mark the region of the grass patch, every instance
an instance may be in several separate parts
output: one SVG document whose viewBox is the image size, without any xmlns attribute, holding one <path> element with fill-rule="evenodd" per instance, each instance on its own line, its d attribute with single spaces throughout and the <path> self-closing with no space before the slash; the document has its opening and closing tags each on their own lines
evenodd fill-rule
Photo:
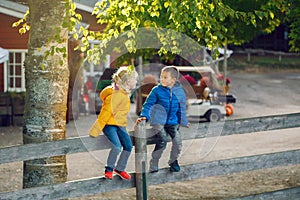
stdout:
<svg viewBox="0 0 300 200">
<path fill-rule="evenodd" d="M 300 70 L 300 57 L 286 57 L 282 56 L 280 61 L 278 56 L 272 56 L 264 55 L 266 56 L 255 55 L 251 55 L 250 61 L 248 61 L 247 55 L 233 55 L 227 60 L 228 66 L 228 70 L 233 71 L 239 70 L 252 71 L 256 71 L 285 70 Z M 220 62 L 220 67 L 222 67 L 224 62 Z"/>
</svg>

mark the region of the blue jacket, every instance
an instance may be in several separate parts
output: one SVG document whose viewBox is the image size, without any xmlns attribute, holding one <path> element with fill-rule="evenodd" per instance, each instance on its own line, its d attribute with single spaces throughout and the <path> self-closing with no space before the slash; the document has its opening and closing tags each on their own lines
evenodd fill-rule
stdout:
<svg viewBox="0 0 300 200">
<path fill-rule="evenodd" d="M 182 87 L 178 81 L 171 89 L 167 87 L 162 86 L 160 83 L 152 89 L 146 100 L 144 104 L 141 112 L 140 117 L 146 117 L 146 121 L 150 121 L 150 125 L 160 124 L 163 125 L 175 125 L 179 124 L 183 126 L 188 126 L 188 121 L 186 115 L 186 96 L 184 91 Z"/>
</svg>

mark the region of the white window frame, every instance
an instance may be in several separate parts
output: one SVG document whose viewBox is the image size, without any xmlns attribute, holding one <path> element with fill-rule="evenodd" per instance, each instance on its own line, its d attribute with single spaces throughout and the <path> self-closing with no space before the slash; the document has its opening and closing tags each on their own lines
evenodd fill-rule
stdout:
<svg viewBox="0 0 300 200">
<path fill-rule="evenodd" d="M 10 59 L 6 62 L 4 64 L 4 91 L 15 92 L 22 92 L 26 91 L 25 84 L 25 70 L 24 63 L 27 51 L 28 50 L 16 49 L 10 49 L 9 52 L 9 59 L 11 54 L 20 53 L 21 55 L 21 63 L 15 63 L 15 55 L 13 63 L 10 63 Z M 21 75 L 16 75 L 14 70 L 13 75 L 10 75 L 9 70 L 11 65 L 15 66 L 17 65 L 21 65 Z M 10 84 L 8 84 L 11 77 L 16 78 L 21 78 L 21 87 L 15 87 L 15 82 L 13 83 L 14 87 L 10 87 Z M 16 80 L 14 79 L 13 79 L 14 81 Z M 15 70 L 15 67 L 14 68 Z"/>
</svg>

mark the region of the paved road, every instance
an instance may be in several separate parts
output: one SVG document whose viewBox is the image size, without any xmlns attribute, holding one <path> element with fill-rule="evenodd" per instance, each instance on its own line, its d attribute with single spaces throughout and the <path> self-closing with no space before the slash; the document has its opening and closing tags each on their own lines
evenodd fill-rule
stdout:
<svg viewBox="0 0 300 200">
<path fill-rule="evenodd" d="M 231 92 L 237 96 L 237 102 L 235 105 L 235 114 L 230 118 L 240 118 L 257 116 L 277 114 L 280 113 L 285 113 L 300 112 L 300 72 L 284 72 L 286 73 L 272 72 L 274 73 L 262 74 L 229 74 L 230 78 L 232 79 Z"/>
</svg>

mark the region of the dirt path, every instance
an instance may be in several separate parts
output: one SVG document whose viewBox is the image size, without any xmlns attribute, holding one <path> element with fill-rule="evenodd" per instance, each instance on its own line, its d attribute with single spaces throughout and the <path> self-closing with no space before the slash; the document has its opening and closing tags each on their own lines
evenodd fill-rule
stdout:
<svg viewBox="0 0 300 200">
<path fill-rule="evenodd" d="M 161 185 L 150 186 L 148 191 L 150 200 L 167 200 L 171 199 L 190 200 L 212 200 L 236 198 L 244 196 L 282 189 L 299 185 L 300 171 L 300 165 L 284 167 L 263 170 L 259 170 L 251 172 L 246 172 L 221 176 L 182 182 L 169 183 Z M 135 194 L 135 188 L 131 189 L 121 190 L 117 192 L 110 192 L 87 197 L 75 198 L 71 198 L 74 200 L 92 200 L 99 199 L 114 200 L 118 199 L 123 200 L 127 200 L 136 199 Z"/>
<path fill-rule="evenodd" d="M 171 183 L 149 187 L 149 195 L 150 199 L 224 199 L 274 190 L 300 185 L 300 165 L 263 170 L 207 178 L 191 181 Z M 300 89 L 299 85 L 300 81 L 300 72 L 289 72 L 281 73 L 255 74 L 235 73 L 229 75 L 232 81 L 231 87 L 231 91 L 237 98 L 237 103 L 234 105 L 235 109 L 234 115 L 229 118 L 243 118 L 276 114 L 300 112 Z M 300 128 L 282 130 L 280 131 L 272 131 L 261 133 L 256 133 L 221 137 L 212 152 L 206 157 L 200 160 L 195 159 L 199 152 L 199 145 L 201 145 L 202 140 L 197 140 L 190 142 L 185 142 L 184 146 L 184 150 L 180 158 L 181 165 L 197 162 L 205 162 L 213 160 L 281 151 L 292 149 L 300 149 Z M 105 160 L 107 155 L 107 151 L 75 154 L 67 156 L 69 175 L 68 180 L 83 179 L 98 176 L 102 176 Z M 0 165 L 0 192 L 22 188 L 22 162 L 13 163 Z M 22 140 L 22 127 L 0 127 L 0 147 L 21 144 Z M 89 197 L 73 198 L 76 199 L 135 199 L 135 189 L 128 189 L 115 192 L 110 192 Z M 78 132 L 85 134 L 88 129 L 85 120 L 88 122 L 95 120 L 95 116 L 88 116 L 86 117 L 81 117 L 80 120 L 71 122 L 67 126 L 67 137 L 78 136 Z M 167 149 L 161 162 L 159 167 L 166 167 L 169 149 Z M 127 167 L 129 171 L 134 171 L 134 165 L 132 157 Z M 151 152 L 152 148 L 150 145 L 148 152 Z M 99 157 L 94 157 L 96 153 Z"/>
</svg>

